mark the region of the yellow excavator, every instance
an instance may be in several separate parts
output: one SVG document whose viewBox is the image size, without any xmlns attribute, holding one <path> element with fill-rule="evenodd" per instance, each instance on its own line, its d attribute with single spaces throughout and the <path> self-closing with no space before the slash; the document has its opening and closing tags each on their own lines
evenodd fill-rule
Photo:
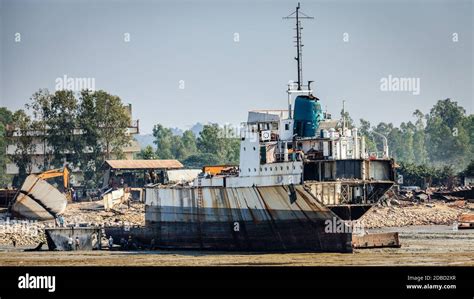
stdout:
<svg viewBox="0 0 474 299">
<path fill-rule="evenodd" d="M 26 218 L 31 219 L 46 220 L 55 218 L 59 215 L 64 212 L 68 202 L 72 201 L 72 194 L 70 186 L 70 170 L 66 167 L 58 169 L 52 169 L 36 175 L 32 174 L 27 177 L 21 187 L 18 191 L 15 198 L 11 203 L 11 207 L 9 208 L 13 213 Z M 58 177 L 62 177 L 63 181 L 64 191 L 62 192 L 50 184 L 45 181 L 48 179 L 55 178 Z"/>
<path fill-rule="evenodd" d="M 70 172 L 67 167 L 63 167 L 63 168 L 54 169 L 46 171 L 38 175 L 38 177 L 42 179 L 46 179 L 58 177 L 62 176 L 63 178 L 64 193 L 66 194 L 66 198 L 70 201 L 72 200 L 72 196 L 69 184 L 70 176 Z"/>
</svg>

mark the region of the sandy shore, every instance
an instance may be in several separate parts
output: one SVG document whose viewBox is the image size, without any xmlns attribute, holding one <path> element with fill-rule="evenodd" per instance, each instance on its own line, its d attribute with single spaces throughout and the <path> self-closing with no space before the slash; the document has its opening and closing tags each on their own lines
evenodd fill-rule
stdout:
<svg viewBox="0 0 474 299">
<path fill-rule="evenodd" d="M 442 265 L 453 266 L 474 266 L 474 230 L 453 230 L 452 226 L 433 225 L 429 226 L 396 227 L 379 229 L 374 231 L 400 231 L 401 248 L 368 249 L 358 250 L 351 254 L 327 253 L 279 253 L 275 254 L 247 253 L 229 253 L 194 251 L 142 251 L 132 252 L 110 251 L 56 252 L 43 251 L 39 252 L 24 252 L 19 248 L 4 246 L 0 252 L 0 266 L 144 266 L 364 266 L 411 266 L 424 265 L 438 266 Z"/>
</svg>

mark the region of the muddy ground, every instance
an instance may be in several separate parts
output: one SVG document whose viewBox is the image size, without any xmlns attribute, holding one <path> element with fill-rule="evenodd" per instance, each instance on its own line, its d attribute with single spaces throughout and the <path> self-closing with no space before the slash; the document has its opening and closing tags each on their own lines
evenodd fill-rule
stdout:
<svg viewBox="0 0 474 299">
<path fill-rule="evenodd" d="M 474 230 L 453 230 L 453 225 L 460 214 L 474 212 L 474 204 L 464 202 L 458 203 L 438 201 L 427 203 L 400 202 L 394 205 L 386 206 L 375 206 L 360 219 L 365 230 L 380 232 L 396 231 L 400 233 L 401 248 L 367 249 L 356 250 L 353 254 L 321 253 L 289 253 L 281 254 L 204 252 L 196 251 L 137 251 L 133 252 L 109 251 L 57 252 L 44 251 L 38 252 L 22 252 L 26 248 L 34 248 L 40 242 L 45 241 L 44 228 L 54 226 L 53 220 L 29 224 L 25 232 L 23 223 L 0 227 L 0 266 L 82 266 L 86 265 L 103 266 L 207 266 L 258 265 L 319 266 L 323 265 L 336 266 L 369 265 L 380 266 L 403 265 L 465 265 L 474 266 Z M 70 203 L 64 216 L 68 224 L 81 223 L 97 226 L 144 225 L 144 205 L 140 203 L 132 203 L 130 207 L 124 205 L 118 211 L 104 211 L 99 202 Z M 7 215 L 0 213 L 0 220 L 5 221 Z"/>
<path fill-rule="evenodd" d="M 266 254 L 258 253 L 228 253 L 193 251 L 137 251 L 133 252 L 113 251 L 51 252 L 47 251 L 35 252 L 22 252 L 20 248 L 14 248 L 7 246 L 3 246 L 0 252 L 0 266 L 84 266 L 88 265 L 97 266 L 355 266 L 414 266 L 418 265 L 433 266 L 437 265 L 460 266 L 474 266 L 474 230 L 461 230 L 455 231 L 452 226 L 438 225 L 425 226 L 397 227 L 372 230 L 377 232 L 390 231 L 399 231 L 402 248 L 365 249 L 346 254 L 332 253 L 271 253 Z"/>
</svg>

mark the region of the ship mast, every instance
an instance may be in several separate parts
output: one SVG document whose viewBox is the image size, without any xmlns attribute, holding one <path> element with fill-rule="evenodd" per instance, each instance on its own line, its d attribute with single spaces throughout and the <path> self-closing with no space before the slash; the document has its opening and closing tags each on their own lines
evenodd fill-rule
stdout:
<svg viewBox="0 0 474 299">
<path fill-rule="evenodd" d="M 298 90 L 302 90 L 303 75 L 302 68 L 302 49 L 303 45 L 301 39 L 301 30 L 303 29 L 300 19 L 315 19 L 312 17 L 308 16 L 302 12 L 300 12 L 300 2 L 298 4 L 295 11 L 288 16 L 282 19 L 296 19 L 296 42 L 297 54 L 295 58 L 297 62 L 297 73 L 298 79 L 297 83 L 298 87 Z"/>
</svg>

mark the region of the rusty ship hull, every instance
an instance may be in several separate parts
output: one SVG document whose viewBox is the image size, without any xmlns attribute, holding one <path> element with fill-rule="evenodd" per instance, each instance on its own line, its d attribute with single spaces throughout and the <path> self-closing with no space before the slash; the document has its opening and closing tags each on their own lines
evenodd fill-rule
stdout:
<svg viewBox="0 0 474 299">
<path fill-rule="evenodd" d="M 302 186 L 295 186 L 293 191 L 287 186 L 269 186 L 265 187 L 250 187 L 232 188 L 216 187 L 194 188 L 146 188 L 146 228 L 148 233 L 142 234 L 141 239 L 155 238 L 153 243 L 159 248 L 252 251 L 300 251 L 323 252 L 352 252 L 351 233 L 329 233 L 325 231 L 328 223 L 337 217 L 333 212 L 322 204 Z M 294 195 L 292 203 L 291 196 L 292 191 Z"/>
</svg>

